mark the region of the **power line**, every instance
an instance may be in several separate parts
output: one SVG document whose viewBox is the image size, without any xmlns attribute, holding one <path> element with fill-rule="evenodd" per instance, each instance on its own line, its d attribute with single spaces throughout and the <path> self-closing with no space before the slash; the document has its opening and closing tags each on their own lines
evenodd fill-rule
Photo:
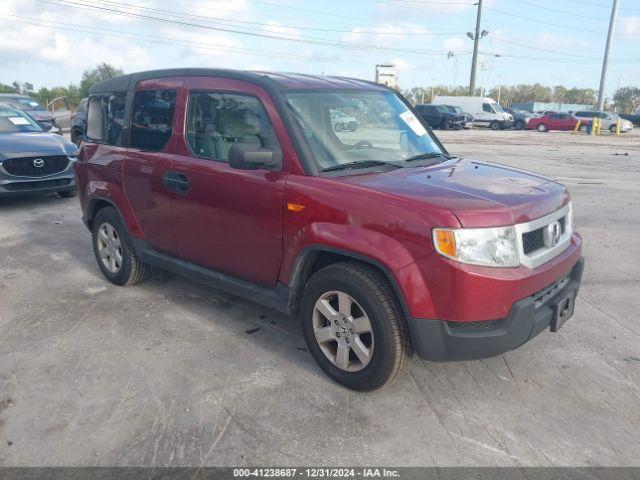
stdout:
<svg viewBox="0 0 640 480">
<path fill-rule="evenodd" d="M 571 30 L 590 33 L 603 34 L 606 32 L 593 30 L 565 25 L 558 24 L 520 15 L 498 9 L 491 7 L 485 7 L 485 9 L 504 15 L 521 19 L 536 23 L 560 28 L 564 30 Z"/>
<path fill-rule="evenodd" d="M 599 57 L 581 55 L 568 52 L 565 52 L 537 47 L 529 45 L 522 43 L 498 36 L 492 34 L 491 39 L 500 42 L 518 46 L 523 48 L 555 54 L 564 56 L 587 59 L 599 59 Z"/>
<path fill-rule="evenodd" d="M 568 0 L 574 3 L 584 5 L 597 7 L 604 8 L 608 10 L 610 10 L 611 9 L 611 5 L 607 5 L 598 3 L 590 2 L 582 0 Z M 640 8 L 626 7 L 622 7 L 622 6 L 618 8 L 621 10 L 640 12 Z"/>
<path fill-rule="evenodd" d="M 578 13 L 561 10 L 544 6 L 531 2 L 524 0 L 511 0 L 513 1 L 533 7 L 553 12 L 572 16 L 573 17 L 582 18 L 601 21 L 603 17 L 598 17 L 583 15 Z"/>
<path fill-rule="evenodd" d="M 84 10 L 94 10 L 120 14 L 130 17 L 158 21 L 182 26 L 193 27 L 236 34 L 254 37 L 290 41 L 299 43 L 314 44 L 361 51 L 367 51 L 379 53 L 402 53 L 406 55 L 422 55 L 426 54 L 443 56 L 446 54 L 441 50 L 419 50 L 367 45 L 348 42 L 341 42 L 315 37 L 272 35 L 265 33 L 259 33 L 255 31 L 246 31 L 200 24 L 136 13 L 100 6 L 93 4 L 83 3 L 70 0 L 55 0 L 59 3 L 49 0 L 35 0 L 42 3 L 59 6 L 67 6 Z"/>
<path fill-rule="evenodd" d="M 393 32 L 387 31 L 361 30 L 356 27 L 350 30 L 328 29 L 296 25 L 273 24 L 244 20 L 232 19 L 221 17 L 211 17 L 209 16 L 185 13 L 174 10 L 161 9 L 143 6 L 111 0 L 101 0 L 101 4 L 107 4 L 112 6 L 132 8 L 143 11 L 159 12 L 161 14 L 168 14 L 200 20 L 212 22 L 218 22 L 236 24 L 236 23 L 266 27 L 274 27 L 295 30 L 308 30 L 321 32 L 340 33 L 350 33 L 379 35 L 402 36 L 448 36 L 462 34 L 465 32 L 407 32 L 403 30 Z"/>
<path fill-rule="evenodd" d="M 162 43 L 170 45 L 185 46 L 201 49 L 215 51 L 221 50 L 226 51 L 238 52 L 250 55 L 261 54 L 289 59 L 296 59 L 306 61 L 310 60 L 308 57 L 277 51 L 225 46 L 212 46 L 208 43 L 184 41 L 159 36 L 133 33 L 93 26 L 75 24 L 50 20 L 38 20 L 27 17 L 17 15 L 0 13 L 0 17 L 9 18 L 12 22 L 40 27 L 50 29 L 54 28 L 81 33 L 96 34 L 96 30 L 102 35 L 118 38 L 131 39 L 147 42 Z M 314 56 L 313 61 L 319 60 L 324 62 L 347 63 L 358 63 L 364 65 L 370 65 L 370 62 L 360 62 L 352 60 L 342 60 L 338 59 Z"/>
</svg>

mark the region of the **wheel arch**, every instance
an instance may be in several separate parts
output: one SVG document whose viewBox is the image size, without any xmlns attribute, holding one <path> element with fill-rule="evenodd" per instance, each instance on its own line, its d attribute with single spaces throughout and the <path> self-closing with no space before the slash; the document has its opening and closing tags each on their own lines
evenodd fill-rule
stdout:
<svg viewBox="0 0 640 480">
<path fill-rule="evenodd" d="M 293 315 L 299 311 L 300 298 L 303 290 L 310 277 L 321 268 L 335 263 L 349 261 L 363 263 L 379 271 L 386 279 L 392 288 L 402 309 L 403 314 L 408 318 L 409 312 L 406 300 L 397 280 L 389 268 L 378 260 L 372 257 L 344 249 L 318 245 L 312 245 L 304 248 L 297 255 L 290 274 L 289 283 L 289 296 L 288 309 Z"/>
<path fill-rule="evenodd" d="M 118 205 L 114 198 L 107 197 L 102 195 L 94 195 L 88 200 L 86 210 L 84 216 L 84 222 L 88 229 L 92 231 L 92 226 L 93 220 L 99 211 L 104 208 L 113 207 L 126 226 L 128 235 L 131 237 L 135 237 L 144 238 L 141 230 L 134 216 L 132 215 L 127 215 Z"/>
</svg>

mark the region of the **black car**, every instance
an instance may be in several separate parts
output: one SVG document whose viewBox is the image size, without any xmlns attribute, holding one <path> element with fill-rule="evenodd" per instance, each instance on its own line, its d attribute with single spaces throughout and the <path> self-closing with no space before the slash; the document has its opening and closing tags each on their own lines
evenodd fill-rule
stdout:
<svg viewBox="0 0 640 480">
<path fill-rule="evenodd" d="M 619 114 L 619 118 L 625 119 L 629 121 L 634 125 L 636 126 L 640 126 L 640 114 Z"/>
<path fill-rule="evenodd" d="M 60 136 L 46 132 L 43 127 L 26 113 L 11 106 L 0 104 L 0 197 L 18 195 L 28 193 L 56 193 L 64 199 L 76 195 L 76 188 L 73 164 L 77 155 L 77 147 Z"/>
<path fill-rule="evenodd" d="M 514 119 L 514 126 L 516 130 L 524 130 L 529 121 L 534 115 L 530 112 L 525 111 L 517 109 L 509 108 L 504 108 L 504 111 L 512 115 Z"/>
<path fill-rule="evenodd" d="M 457 106 L 449 105 L 445 105 L 445 106 L 450 112 L 455 113 L 461 115 L 463 115 L 465 119 L 465 123 L 464 127 L 465 129 L 469 129 L 473 127 L 474 117 L 470 114 L 464 111 L 461 107 Z"/>
<path fill-rule="evenodd" d="M 31 97 L 25 95 L 15 94 L 0 94 L 0 103 L 11 106 L 15 109 L 25 112 L 32 118 L 39 122 L 46 131 L 52 131 L 60 132 L 56 125 L 55 116 Z"/>
<path fill-rule="evenodd" d="M 80 102 L 75 112 L 71 117 L 71 124 L 70 133 L 71 141 L 79 147 L 82 140 L 86 132 L 87 112 L 88 98 L 83 98 Z"/>
<path fill-rule="evenodd" d="M 430 127 L 434 129 L 439 128 L 447 130 L 448 129 L 459 129 L 464 128 L 466 122 L 464 114 L 452 113 L 445 105 L 422 104 L 424 105 L 416 105 L 416 110 Z"/>
</svg>

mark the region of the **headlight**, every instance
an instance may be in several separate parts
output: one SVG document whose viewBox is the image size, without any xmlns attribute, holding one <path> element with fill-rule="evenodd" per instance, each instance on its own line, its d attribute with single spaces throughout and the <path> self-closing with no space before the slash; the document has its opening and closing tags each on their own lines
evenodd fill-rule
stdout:
<svg viewBox="0 0 640 480">
<path fill-rule="evenodd" d="M 436 250 L 444 256 L 463 263 L 477 265 L 497 267 L 515 267 L 519 265 L 519 259 L 517 238 L 515 226 L 504 227 L 467 229 L 456 229 L 434 228 L 433 233 L 433 240 Z"/>
</svg>

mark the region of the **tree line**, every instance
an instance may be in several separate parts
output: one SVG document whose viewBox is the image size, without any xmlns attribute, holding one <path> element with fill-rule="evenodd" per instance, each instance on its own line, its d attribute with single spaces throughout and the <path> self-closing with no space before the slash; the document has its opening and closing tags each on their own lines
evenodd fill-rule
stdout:
<svg viewBox="0 0 640 480">
<path fill-rule="evenodd" d="M 94 68 L 83 71 L 79 85 L 71 84 L 65 87 L 61 86 L 50 88 L 43 87 L 37 90 L 34 90 L 33 84 L 28 82 L 23 83 L 16 81 L 9 85 L 0 83 L 0 93 L 16 93 L 28 95 L 36 100 L 40 103 L 45 106 L 50 102 L 58 98 L 63 98 L 68 108 L 72 110 L 76 108 L 82 98 L 87 97 L 91 88 L 94 84 L 116 76 L 122 75 L 123 71 L 106 63 L 102 63 Z"/>
<path fill-rule="evenodd" d="M 514 103 L 537 102 L 564 103 L 595 105 L 598 91 L 588 88 L 567 88 L 560 85 L 551 87 L 536 83 L 497 87 L 483 92 L 478 88 L 475 95 L 483 94 L 497 100 L 504 106 L 509 106 Z M 103 62 L 94 68 L 83 72 L 79 85 L 71 84 L 66 87 L 42 88 L 36 91 L 31 83 L 14 82 L 10 85 L 0 84 L 0 93 L 20 93 L 29 95 L 44 105 L 57 98 L 64 97 L 66 105 L 71 109 L 75 109 L 82 98 L 88 96 L 91 86 L 96 83 L 123 74 L 123 71 Z M 431 87 L 415 87 L 401 92 L 414 104 L 429 103 L 434 96 L 468 96 L 468 88 L 464 86 L 451 87 L 439 85 Z M 629 87 L 618 88 L 612 99 L 608 99 L 607 109 L 615 109 L 623 113 L 634 113 L 640 106 L 640 87 Z"/>
</svg>

